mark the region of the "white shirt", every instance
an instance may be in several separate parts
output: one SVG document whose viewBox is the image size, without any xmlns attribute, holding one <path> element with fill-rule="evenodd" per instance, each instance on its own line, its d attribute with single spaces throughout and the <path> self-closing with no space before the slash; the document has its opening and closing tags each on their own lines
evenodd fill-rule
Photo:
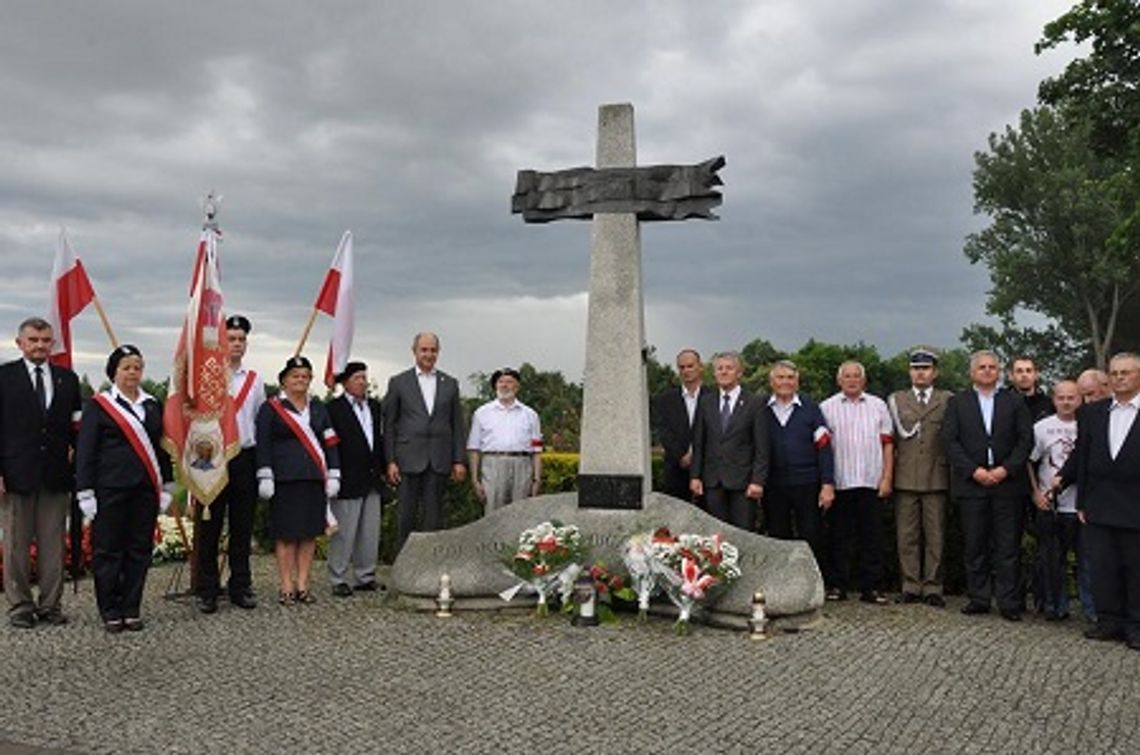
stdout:
<svg viewBox="0 0 1140 755">
<path fill-rule="evenodd" d="M 728 405 L 730 414 L 735 407 L 742 388 L 738 383 L 734 388 L 726 392 L 722 389 L 718 389 L 718 414 L 724 411 L 725 396 L 729 397 Z"/>
<path fill-rule="evenodd" d="M 229 390 L 230 395 L 236 398 L 239 394 L 248 374 L 253 373 L 253 382 L 245 399 L 241 406 L 235 406 L 235 417 L 239 435 L 240 444 L 243 449 L 252 448 L 256 442 L 256 418 L 258 411 L 265 400 L 265 393 L 263 381 L 257 373 L 240 366 L 232 372 Z"/>
<path fill-rule="evenodd" d="M 997 391 L 997 388 L 987 393 L 983 392 L 975 386 L 974 390 L 978 400 L 980 411 L 987 436 L 992 436 L 992 426 L 995 396 Z M 992 446 L 987 448 L 987 464 L 991 466 L 994 464 L 994 460 Z"/>
<path fill-rule="evenodd" d="M 132 400 L 123 393 L 120 390 L 116 385 L 112 384 L 109 392 L 112 399 L 120 403 L 125 402 L 138 420 L 143 424 L 146 414 L 144 405 L 145 400 L 153 398 L 140 387 L 138 390 L 138 396 L 136 400 Z"/>
<path fill-rule="evenodd" d="M 509 453 L 541 453 L 543 447 L 539 416 L 535 411 L 516 399 L 508 405 L 496 399 L 481 406 L 473 413 L 467 447 L 470 451 Z"/>
<path fill-rule="evenodd" d="M 682 385 L 680 389 L 687 413 L 690 427 L 692 426 L 699 398 L 701 386 L 698 384 L 691 393 Z"/>
<path fill-rule="evenodd" d="M 416 374 L 422 396 L 424 400 L 427 413 L 430 417 L 433 413 L 437 386 L 437 373 L 434 369 L 430 372 L 422 372 L 417 366 Z"/>
<path fill-rule="evenodd" d="M 1114 398 L 1109 410 L 1109 449 L 1111 457 L 1115 460 L 1119 453 L 1128 435 L 1140 409 L 1140 393 L 1127 402 L 1121 403 Z"/>
<path fill-rule="evenodd" d="M 52 377 L 50 367 L 47 361 L 39 365 L 35 364 L 26 358 L 23 359 L 28 372 L 29 377 L 34 392 L 36 380 L 36 375 L 35 371 L 38 366 L 42 370 L 45 397 L 45 409 L 50 406 L 54 395 L 53 390 Z"/>
<path fill-rule="evenodd" d="M 345 397 L 353 411 L 354 414 L 361 427 L 370 449 L 373 449 L 373 417 L 366 397 L 362 398 L 357 398 L 346 392 Z"/>
<path fill-rule="evenodd" d="M 886 403 L 878 397 L 864 393 L 852 400 L 840 391 L 819 404 L 831 433 L 835 464 L 836 489 L 870 488 L 877 489 L 882 477 L 884 465 L 883 445 L 893 439 L 893 423 Z"/>
<path fill-rule="evenodd" d="M 1066 421 L 1052 414 L 1034 423 L 1034 448 L 1030 457 L 1031 461 L 1037 462 L 1038 486 L 1043 491 L 1048 491 L 1056 474 L 1063 466 L 1075 446 L 1077 434 L 1077 424 L 1075 419 Z M 1064 513 L 1076 513 L 1077 486 L 1068 486 L 1057 500 L 1057 511 Z"/>
<path fill-rule="evenodd" d="M 803 406 L 797 392 L 787 404 L 780 401 L 774 396 L 770 397 L 767 403 L 779 423 L 782 427 L 786 427 L 792 413 L 797 406 Z"/>
</svg>

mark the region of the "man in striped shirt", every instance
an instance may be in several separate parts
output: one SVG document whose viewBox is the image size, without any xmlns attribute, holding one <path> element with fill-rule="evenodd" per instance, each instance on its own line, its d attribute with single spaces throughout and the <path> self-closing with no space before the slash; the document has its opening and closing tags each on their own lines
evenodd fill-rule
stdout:
<svg viewBox="0 0 1140 755">
<path fill-rule="evenodd" d="M 858 540 L 858 584 L 862 601 L 879 605 L 887 602 L 882 590 L 883 570 L 883 543 L 882 500 L 891 496 L 894 458 L 889 446 L 893 441 L 893 425 L 886 403 L 880 398 L 865 393 L 866 379 L 864 366 L 856 361 L 846 361 L 838 368 L 837 379 L 840 391 L 821 403 L 821 409 L 831 430 L 835 465 L 836 501 L 829 514 L 831 533 L 832 584 L 827 593 L 828 600 L 843 600 L 850 586 L 850 567 L 852 544 Z"/>
</svg>

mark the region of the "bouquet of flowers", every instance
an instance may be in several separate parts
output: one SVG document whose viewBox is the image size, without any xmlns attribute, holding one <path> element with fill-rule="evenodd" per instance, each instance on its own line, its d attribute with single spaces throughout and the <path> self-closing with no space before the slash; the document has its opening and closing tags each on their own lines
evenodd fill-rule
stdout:
<svg viewBox="0 0 1140 755">
<path fill-rule="evenodd" d="M 622 575 L 611 571 L 605 563 L 599 561 L 590 566 L 586 572 L 593 584 L 598 619 L 605 624 L 616 621 L 612 606 L 615 597 L 619 600 L 631 602 L 637 599 L 636 593 L 627 585 L 626 580 Z M 576 605 L 572 602 L 563 602 L 563 613 L 572 614 L 576 609 Z"/>
<path fill-rule="evenodd" d="M 174 517 L 161 514 L 157 519 L 154 536 L 155 543 L 152 555 L 152 562 L 156 564 L 167 562 L 187 560 L 188 555 L 182 534 Z M 186 538 L 192 541 L 192 520 L 182 520 Z"/>
<path fill-rule="evenodd" d="M 631 587 L 638 605 L 639 620 L 644 622 L 647 618 L 650 601 L 653 595 L 661 591 L 662 578 L 668 570 L 664 563 L 663 556 L 675 541 L 666 529 L 662 528 L 653 533 L 638 533 L 630 537 L 623 546 L 622 557 L 630 576 Z M 658 537 L 664 531 L 667 542 L 662 542 Z"/>
<path fill-rule="evenodd" d="M 664 591 L 679 610 L 679 617 L 674 626 L 677 634 L 687 634 L 692 615 L 710 603 L 721 590 L 741 576 L 736 547 L 722 540 L 720 535 L 706 536 L 689 533 L 675 535 L 666 528 L 658 528 L 651 536 L 639 536 L 647 541 L 647 557 L 649 571 L 654 574 L 656 585 Z"/>
<path fill-rule="evenodd" d="M 519 584 L 500 593 L 500 597 L 509 602 L 520 590 L 525 588 L 537 593 L 537 615 L 548 615 L 547 599 L 557 587 L 563 605 L 568 604 L 574 583 L 582 569 L 582 563 L 587 559 L 587 550 L 583 544 L 579 529 L 573 525 L 563 525 L 557 521 L 547 521 L 521 533 L 517 550 L 507 562 L 509 572 L 520 580 Z"/>
</svg>

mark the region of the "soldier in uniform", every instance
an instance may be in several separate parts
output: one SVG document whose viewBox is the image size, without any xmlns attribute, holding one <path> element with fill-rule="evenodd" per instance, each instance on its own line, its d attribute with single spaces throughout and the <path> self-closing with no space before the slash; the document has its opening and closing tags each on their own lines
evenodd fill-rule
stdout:
<svg viewBox="0 0 1140 755">
<path fill-rule="evenodd" d="M 933 387 L 938 373 L 936 356 L 931 350 L 920 348 L 910 353 L 909 372 L 912 385 L 909 389 L 897 391 L 887 398 L 895 433 L 895 490 L 897 547 L 902 581 L 901 603 L 924 603 L 936 607 L 944 607 L 942 564 L 949 471 L 940 439 L 940 433 L 950 392 Z"/>
</svg>

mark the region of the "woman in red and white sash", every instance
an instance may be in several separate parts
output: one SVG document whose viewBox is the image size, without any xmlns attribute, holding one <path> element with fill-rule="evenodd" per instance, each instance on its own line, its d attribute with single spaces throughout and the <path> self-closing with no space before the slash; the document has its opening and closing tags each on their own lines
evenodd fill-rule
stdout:
<svg viewBox="0 0 1140 755">
<path fill-rule="evenodd" d="M 107 632 L 141 631 L 140 606 L 147 573 L 152 557 L 154 532 L 157 515 L 169 507 L 173 488 L 170 458 L 160 445 L 162 433 L 162 405 L 140 387 L 145 363 L 137 346 L 122 345 L 109 354 L 105 372 L 112 381 L 110 389 L 93 397 L 84 410 L 77 443 L 76 460 L 78 499 L 85 518 L 94 519 L 92 530 L 94 582 L 98 608 Z"/>
<path fill-rule="evenodd" d="M 340 486 L 338 440 L 324 405 L 308 396 L 312 373 L 311 363 L 304 356 L 293 356 L 278 375 L 282 393 L 262 404 L 256 422 L 256 447 L 260 498 L 270 500 L 270 529 L 274 540 L 279 579 L 279 604 L 315 603 L 309 585 L 316 537 L 324 531 L 328 520 L 328 499 L 336 497 Z"/>
</svg>

